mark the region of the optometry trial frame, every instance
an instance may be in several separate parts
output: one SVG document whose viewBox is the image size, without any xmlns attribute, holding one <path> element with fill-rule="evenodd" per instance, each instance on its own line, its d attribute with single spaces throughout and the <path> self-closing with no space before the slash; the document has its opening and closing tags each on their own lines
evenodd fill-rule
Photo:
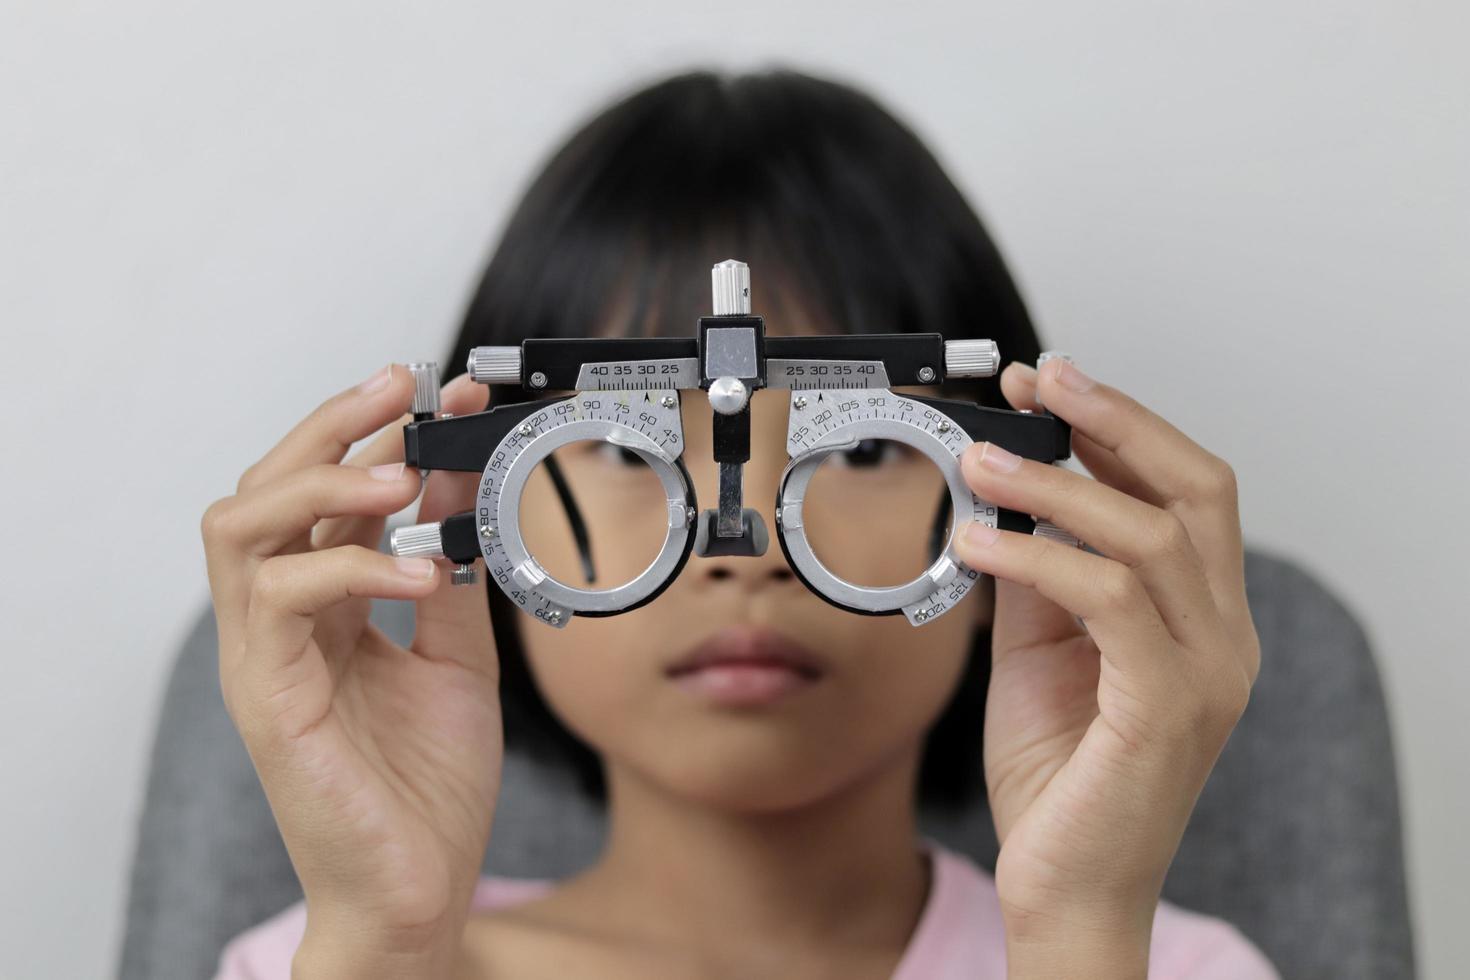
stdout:
<svg viewBox="0 0 1470 980">
<path fill-rule="evenodd" d="M 962 600 L 980 576 L 953 553 L 954 534 L 966 519 L 1081 546 L 1077 538 L 1049 522 L 995 505 L 973 494 L 960 471 L 960 454 L 974 441 L 989 440 L 1020 456 L 1050 464 L 1070 458 L 1071 426 L 1044 409 L 1011 411 L 958 400 L 895 393 L 892 386 L 933 385 L 948 379 L 990 377 L 999 372 L 1000 352 L 992 339 L 945 340 L 937 333 L 766 337 L 763 318 L 751 314 L 749 268 L 733 258 L 712 267 L 713 315 L 699 318 L 696 336 L 685 338 L 528 338 L 517 346 L 479 346 L 469 353 L 467 371 L 479 383 L 575 393 L 501 405 L 464 416 L 441 415 L 439 371 L 434 361 L 408 364 L 417 381 L 412 422 L 404 427 L 405 461 L 411 467 L 480 473 L 474 508 L 439 521 L 397 528 L 389 540 L 393 555 L 446 558 L 456 564 L 450 579 L 456 586 L 475 583 L 474 561 L 482 558 L 490 578 L 520 609 L 549 626 L 565 627 L 572 616 L 611 616 L 631 611 L 656 599 L 681 571 L 690 555 L 759 557 L 768 549 L 769 533 L 759 512 L 743 505 L 743 464 L 750 460 L 750 400 L 755 389 L 789 389 L 788 463 L 779 481 L 775 511 L 778 543 L 796 576 L 810 590 L 838 608 L 865 615 L 903 614 L 915 627 L 931 621 Z M 934 462 L 947 484 L 929 543 L 933 562 L 909 583 L 870 588 L 841 579 L 823 564 L 807 537 L 804 518 L 809 481 L 829 454 L 852 450 L 865 440 L 888 440 L 907 445 Z M 571 525 L 588 584 L 596 579 L 586 526 L 552 453 L 563 445 L 597 439 L 630 451 L 647 463 L 660 482 L 667 515 L 664 540 L 658 554 L 637 577 L 612 589 L 570 587 L 549 574 L 525 546 L 519 523 L 522 494 L 536 466 L 544 464 Z M 700 511 L 683 455 L 681 391 L 704 391 L 713 410 L 713 456 L 719 470 L 718 507 Z M 1065 352 L 1047 351 L 1036 362 L 1040 364 Z"/>
</svg>

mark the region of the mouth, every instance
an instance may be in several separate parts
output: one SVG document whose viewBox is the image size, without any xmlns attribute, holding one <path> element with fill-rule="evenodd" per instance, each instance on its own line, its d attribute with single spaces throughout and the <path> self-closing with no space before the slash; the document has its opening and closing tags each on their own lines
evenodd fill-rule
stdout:
<svg viewBox="0 0 1470 980">
<path fill-rule="evenodd" d="M 826 664 L 814 651 L 773 630 L 749 625 L 723 627 L 665 669 L 665 676 L 689 693 L 715 703 L 730 705 L 760 705 L 772 703 L 813 685 L 827 672 Z"/>
</svg>

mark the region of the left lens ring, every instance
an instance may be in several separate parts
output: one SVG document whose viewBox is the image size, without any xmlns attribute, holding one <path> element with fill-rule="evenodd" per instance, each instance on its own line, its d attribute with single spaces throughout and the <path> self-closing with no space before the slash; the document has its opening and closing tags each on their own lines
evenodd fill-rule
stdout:
<svg viewBox="0 0 1470 980">
<path fill-rule="evenodd" d="M 526 420 L 503 439 L 487 462 L 476 495 L 476 509 L 481 548 L 488 574 L 509 598 L 530 615 L 553 626 L 564 627 L 573 615 L 598 616 L 616 615 L 652 601 L 683 566 L 693 545 L 694 529 L 691 514 L 697 514 L 692 482 L 676 451 L 682 447 L 682 431 L 677 403 L 670 407 L 640 404 L 636 412 L 627 411 L 629 403 L 646 392 L 584 392 L 564 402 L 554 404 Z M 607 442 L 634 452 L 645 461 L 660 481 L 667 516 L 665 540 L 653 561 L 630 581 L 611 589 L 589 590 L 569 586 L 550 575 L 528 550 L 520 530 L 520 499 L 532 472 L 556 450 L 570 443 L 590 440 Z M 622 421 L 625 416 L 639 426 Z"/>
</svg>

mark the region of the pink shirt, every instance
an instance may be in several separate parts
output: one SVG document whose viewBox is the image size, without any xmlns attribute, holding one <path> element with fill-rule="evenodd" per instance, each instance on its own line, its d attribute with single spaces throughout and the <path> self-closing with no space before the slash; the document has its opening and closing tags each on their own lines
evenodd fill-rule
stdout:
<svg viewBox="0 0 1470 980">
<path fill-rule="evenodd" d="M 917 926 L 891 980 L 1005 980 L 1004 926 L 993 878 L 967 857 L 925 837 L 922 841 L 932 858 L 933 882 Z M 1161 980 L 1280 980 L 1279 975 L 1260 951 L 1231 924 L 1160 901 L 1154 920 L 1148 978 Z M 289 980 L 292 958 L 304 932 L 306 915 L 305 903 L 299 902 L 234 938 L 224 947 L 215 980 Z M 474 910 L 487 910 L 529 900 L 555 887 L 554 880 L 481 876 L 471 905 Z"/>
</svg>

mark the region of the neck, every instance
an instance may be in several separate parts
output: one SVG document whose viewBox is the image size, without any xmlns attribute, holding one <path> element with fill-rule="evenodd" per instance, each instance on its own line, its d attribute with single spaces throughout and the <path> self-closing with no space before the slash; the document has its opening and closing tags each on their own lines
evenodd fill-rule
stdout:
<svg viewBox="0 0 1470 980">
<path fill-rule="evenodd" d="M 736 811 L 672 793 L 626 767 L 608 760 L 609 838 L 599 861 L 580 876 L 580 887 L 602 912 L 604 925 L 655 941 L 718 946 L 735 937 L 760 936 L 763 944 L 798 946 L 842 942 L 866 948 L 904 949 L 913 933 L 929 889 L 929 867 L 919 848 L 914 804 L 919 753 L 916 747 L 892 762 L 815 801 L 773 812 Z"/>
</svg>

